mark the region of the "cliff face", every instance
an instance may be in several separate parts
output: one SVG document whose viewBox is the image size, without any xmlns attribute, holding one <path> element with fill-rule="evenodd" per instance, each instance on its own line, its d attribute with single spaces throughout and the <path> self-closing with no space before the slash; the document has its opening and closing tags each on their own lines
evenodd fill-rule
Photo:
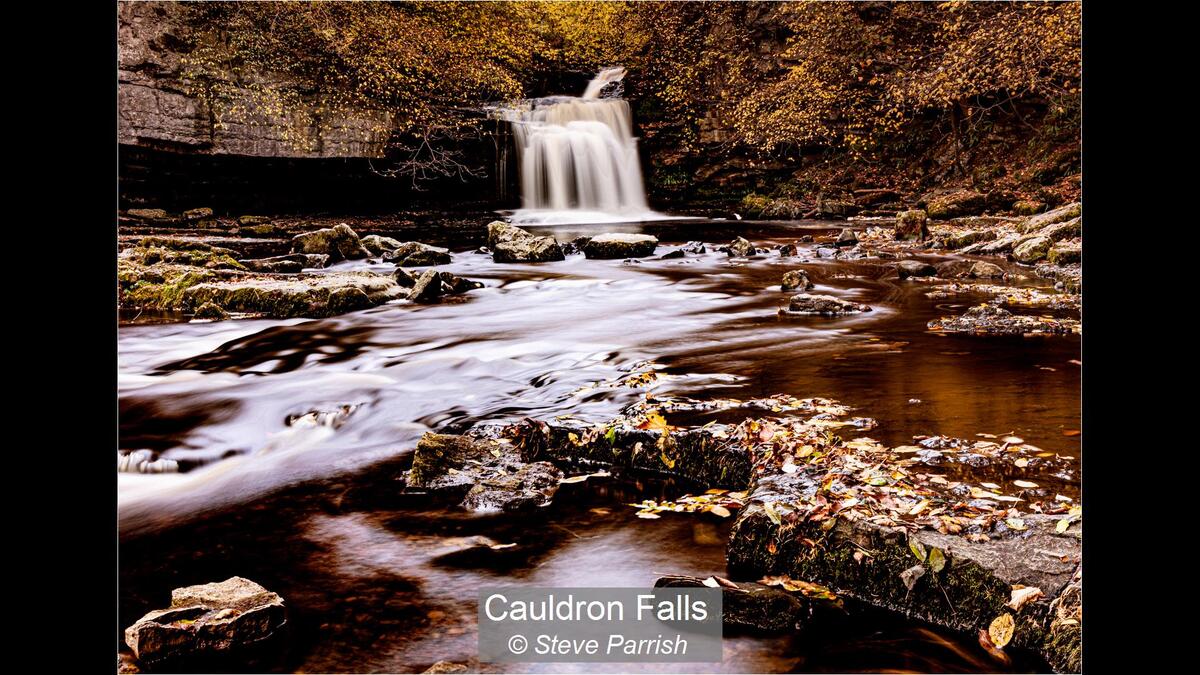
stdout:
<svg viewBox="0 0 1200 675">
<path fill-rule="evenodd" d="M 177 2 L 118 2 L 118 142 L 123 145 L 175 152 L 284 158 L 383 158 L 392 120 L 389 112 L 364 110 L 352 116 L 297 128 L 291 119 L 259 115 L 252 124 L 228 118 L 221 125 L 205 103 L 190 94 L 181 74 L 183 56 L 191 46 L 189 31 L 183 19 L 187 7 Z M 233 82 L 235 91 L 245 91 L 244 83 Z"/>
</svg>

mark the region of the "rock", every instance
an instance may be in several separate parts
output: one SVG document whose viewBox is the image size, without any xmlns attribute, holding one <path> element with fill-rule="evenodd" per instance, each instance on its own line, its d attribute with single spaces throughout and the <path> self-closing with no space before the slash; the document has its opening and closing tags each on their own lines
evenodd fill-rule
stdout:
<svg viewBox="0 0 1200 675">
<path fill-rule="evenodd" d="M 659 257 L 660 260 L 674 259 L 685 258 L 685 252 L 681 249 L 676 249 L 660 256 Z"/>
<path fill-rule="evenodd" d="M 959 317 L 945 317 L 928 323 L 929 330 L 971 334 L 1004 335 L 1049 334 L 1067 334 L 1080 332 L 1080 324 L 1078 320 L 1016 315 L 1004 309 L 993 305 L 985 304 L 971 308 Z"/>
<path fill-rule="evenodd" d="M 380 256 L 393 251 L 401 246 L 401 242 L 392 238 L 372 234 L 361 238 L 361 242 L 362 246 L 375 256 Z"/>
<path fill-rule="evenodd" d="M 430 303 L 435 302 L 440 298 L 443 293 L 443 287 L 441 277 L 437 271 L 433 270 L 427 270 L 422 273 L 413 286 L 408 296 L 408 300 L 419 303 Z"/>
<path fill-rule="evenodd" d="M 794 633 L 805 627 L 811 611 L 810 603 L 802 596 L 798 597 L 780 588 L 752 582 L 730 582 L 720 585 L 722 592 L 722 619 L 724 627 L 766 634 Z M 704 579 L 699 577 L 670 575 L 658 578 L 655 583 L 655 588 L 692 587 L 705 587 Z"/>
<path fill-rule="evenodd" d="M 487 241 L 495 262 L 506 263 L 532 263 L 560 261 L 565 259 L 565 251 L 553 237 L 533 235 L 527 231 L 502 221 L 494 221 L 487 226 Z"/>
<path fill-rule="evenodd" d="M 331 263 L 343 260 L 363 259 L 371 255 L 369 251 L 363 247 L 357 234 L 344 222 L 331 228 L 325 228 L 310 232 L 297 235 L 292 239 L 291 253 L 314 254 L 327 254 Z"/>
<path fill-rule="evenodd" d="M 194 317 L 198 319 L 221 320 L 225 320 L 229 318 L 229 314 L 219 306 L 211 302 L 206 302 L 196 309 Z"/>
<path fill-rule="evenodd" d="M 861 209 L 856 203 L 837 200 L 829 200 L 819 198 L 817 202 L 817 212 L 821 217 L 832 218 L 844 218 L 857 214 Z"/>
<path fill-rule="evenodd" d="M 839 316 L 871 311 L 869 306 L 842 300 L 833 296 L 826 295 L 810 294 L 797 294 L 791 298 L 787 312 L 799 314 L 830 316 Z"/>
<path fill-rule="evenodd" d="M 251 665 L 254 655 L 281 643 L 280 639 L 287 623 L 287 615 L 283 599 L 278 595 L 249 580 L 235 576 L 223 582 L 179 588 L 172 591 L 170 608 L 150 612 L 124 631 L 126 641 L 141 665 L 165 670 L 175 667 L 202 668 L 207 664 L 224 663 L 229 667 Z"/>
<path fill-rule="evenodd" d="M 1081 262 L 1082 252 L 1082 248 L 1080 242 L 1064 242 L 1055 243 L 1048 252 L 1047 259 L 1051 264 L 1060 265 L 1064 265 Z"/>
<path fill-rule="evenodd" d="M 549 236 L 537 236 L 529 235 L 528 237 L 499 242 L 493 248 L 493 258 L 496 263 L 536 263 L 560 261 L 565 259 L 565 253 L 555 239 Z"/>
<path fill-rule="evenodd" d="M 257 272 L 270 273 L 295 273 L 307 268 L 325 268 L 328 264 L 329 256 L 325 254 L 291 254 L 258 259 L 243 260 L 239 261 L 246 269 Z"/>
<path fill-rule="evenodd" d="M 331 291 L 326 302 L 326 309 L 331 314 L 340 314 L 367 308 L 374 304 L 363 289 L 355 287 L 343 287 Z"/>
<path fill-rule="evenodd" d="M 905 279 L 911 277 L 918 277 L 935 276 L 938 270 L 931 264 L 915 260 L 903 260 L 898 263 L 897 270 L 899 279 Z"/>
<path fill-rule="evenodd" d="M 778 250 L 781 257 L 793 257 L 798 255 L 798 249 L 795 244 L 783 244 L 778 247 Z"/>
<path fill-rule="evenodd" d="M 813 236 L 806 234 L 799 237 L 798 241 L 802 243 L 812 243 L 814 240 Z"/>
<path fill-rule="evenodd" d="M 412 288 L 417 282 L 417 277 L 403 268 L 397 268 L 393 273 L 393 278 L 397 283 L 400 286 L 404 288 Z"/>
<path fill-rule="evenodd" d="M 911 240 L 922 241 L 928 238 L 927 215 L 924 210 L 908 210 L 897 213 L 894 238 L 898 240 Z"/>
<path fill-rule="evenodd" d="M 126 216 L 131 219 L 153 225 L 168 226 L 176 225 L 180 223 L 180 218 L 174 216 L 162 209 L 130 209 L 125 212 Z"/>
<path fill-rule="evenodd" d="M 1044 646 L 1041 621 L 1047 606 L 1040 602 L 1029 603 L 1016 612 L 1007 608 L 1015 585 L 1040 588 L 1048 597 L 1056 597 L 1078 565 L 1082 551 L 1080 535 L 1055 533 L 1056 517 L 1032 513 L 1022 515 L 1023 529 L 1017 532 L 1001 524 L 983 541 L 969 539 L 963 534 L 943 533 L 927 527 L 914 530 L 862 518 L 837 517 L 822 521 L 801 517 L 790 504 L 806 505 L 827 497 L 818 473 L 809 474 L 804 468 L 791 474 L 777 474 L 760 479 L 733 526 L 727 551 L 728 570 L 736 578 L 758 579 L 766 575 L 785 575 L 822 584 L 838 595 L 973 635 L 1004 613 L 1011 613 L 1016 621 L 1012 647 L 1042 650 Z M 937 550 L 941 563 L 931 563 L 928 553 Z"/>
<path fill-rule="evenodd" d="M 586 236 L 580 236 L 569 242 L 560 244 L 560 247 L 564 255 L 570 255 L 581 254 L 590 238 Z"/>
<path fill-rule="evenodd" d="M 236 221 L 239 227 L 247 227 L 265 225 L 270 224 L 273 219 L 267 216 L 247 215 L 242 215 L 237 218 Z"/>
<path fill-rule="evenodd" d="M 829 259 L 834 259 L 839 257 L 839 249 L 828 245 L 823 245 L 818 247 L 815 251 L 818 258 Z"/>
<path fill-rule="evenodd" d="M 445 292 L 453 294 L 458 294 L 485 287 L 483 283 L 454 275 L 447 272 L 442 272 L 439 274 Z"/>
<path fill-rule="evenodd" d="M 658 244 L 657 238 L 651 235 L 622 233 L 609 233 L 590 238 L 584 247 L 584 253 L 587 258 L 596 259 L 614 259 L 647 257 L 653 254 Z"/>
<path fill-rule="evenodd" d="M 702 241 L 691 241 L 684 245 L 682 250 L 688 253 L 699 254 L 704 254 L 708 251 Z"/>
<path fill-rule="evenodd" d="M 448 249 L 432 246 L 419 242 L 404 242 L 391 251 L 383 255 L 383 261 L 391 262 L 401 267 L 412 267 L 433 266 L 450 263 L 452 259 Z"/>
<path fill-rule="evenodd" d="M 1041 214 L 1030 217 L 1017 229 L 1023 233 L 1031 233 L 1042 229 L 1047 226 L 1081 217 L 1082 213 L 1082 206 L 1080 202 L 1074 202 Z"/>
<path fill-rule="evenodd" d="M 191 223 L 213 219 L 214 214 L 213 209 L 204 207 L 184 211 L 182 215 L 184 221 Z"/>
<path fill-rule="evenodd" d="M 1028 264 L 1032 264 L 1045 258 L 1054 242 L 1050 237 L 1039 235 L 1026 238 L 1013 249 L 1013 259 L 1021 263 Z"/>
<path fill-rule="evenodd" d="M 554 465 L 547 462 L 525 462 L 508 446 L 489 440 L 428 432 L 422 436 L 413 455 L 412 467 L 409 473 L 406 490 L 432 492 L 451 500 L 458 500 L 462 507 L 474 511 L 519 511 L 548 505 L 557 491 L 562 474 Z"/>
<path fill-rule="evenodd" d="M 425 675 L 454 675 L 468 672 L 468 668 L 466 665 L 445 661 L 438 661 L 422 672 Z"/>
<path fill-rule="evenodd" d="M 995 230 L 967 230 L 965 231 L 953 232 L 941 238 L 942 245 L 948 249 L 959 249 L 978 242 L 995 240 L 997 237 Z"/>
<path fill-rule="evenodd" d="M 241 226 L 236 227 L 232 232 L 240 236 L 269 238 L 284 234 L 273 222 L 264 224 Z"/>
<path fill-rule="evenodd" d="M 967 274 L 968 278 L 994 279 L 1005 277 L 1006 273 L 1001 267 L 995 264 L 983 261 L 978 261 L 972 264 Z"/>
<path fill-rule="evenodd" d="M 796 270 L 791 270 L 784 273 L 781 283 L 781 290 L 788 291 L 798 289 L 808 290 L 813 288 L 813 284 L 809 279 L 804 271 Z"/>
<path fill-rule="evenodd" d="M 976 191 L 962 189 L 964 190 L 954 190 L 934 196 L 926 200 L 926 210 L 929 218 L 936 219 L 948 219 L 961 216 L 980 215 L 986 208 L 986 196 Z"/>
<path fill-rule="evenodd" d="M 851 247 L 858 244 L 858 240 L 857 236 L 853 230 L 847 228 L 841 230 L 837 239 L 835 245 L 839 247 Z"/>
<path fill-rule="evenodd" d="M 1012 210 L 1016 215 L 1028 216 L 1037 214 L 1045 210 L 1047 205 L 1043 202 L 1030 200 L 1019 200 L 1013 204 Z"/>
<path fill-rule="evenodd" d="M 137 245 L 120 253 L 119 258 L 144 265 L 153 265 L 159 263 L 200 267 L 210 269 L 243 270 L 244 266 L 232 257 L 237 254 L 232 250 L 211 245 L 202 241 L 168 237 L 151 236 L 142 238 Z"/>
<path fill-rule="evenodd" d="M 751 242 L 740 236 L 735 239 L 727 246 L 722 249 L 729 257 L 754 257 L 757 253 L 757 249 Z"/>
<path fill-rule="evenodd" d="M 341 312 L 351 297 L 358 298 L 358 294 L 334 294 L 341 289 L 354 288 L 362 292 L 373 306 L 401 297 L 403 291 L 397 283 L 389 277 L 367 272 L 347 272 L 309 275 L 283 279 L 254 277 L 226 280 L 206 281 L 184 288 L 166 308 L 175 308 L 189 311 L 211 302 L 231 313 L 246 313 L 277 318 L 330 316 Z"/>
</svg>

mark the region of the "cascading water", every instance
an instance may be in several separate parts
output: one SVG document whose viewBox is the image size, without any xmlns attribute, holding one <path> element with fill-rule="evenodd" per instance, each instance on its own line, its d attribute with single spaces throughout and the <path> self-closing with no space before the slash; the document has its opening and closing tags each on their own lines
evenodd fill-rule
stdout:
<svg viewBox="0 0 1200 675">
<path fill-rule="evenodd" d="M 600 94 L 607 85 L 621 81 L 625 74 L 625 68 L 610 68 L 602 71 L 591 81 L 581 97 L 556 96 L 526 102 L 520 106 L 501 110 L 501 116 L 512 124 L 518 155 L 522 208 L 510 214 L 513 222 L 548 224 L 658 220 L 668 217 L 649 210 L 643 184 L 636 139 L 632 133 L 632 119 L 629 102 L 617 97 L 600 98 Z"/>
</svg>

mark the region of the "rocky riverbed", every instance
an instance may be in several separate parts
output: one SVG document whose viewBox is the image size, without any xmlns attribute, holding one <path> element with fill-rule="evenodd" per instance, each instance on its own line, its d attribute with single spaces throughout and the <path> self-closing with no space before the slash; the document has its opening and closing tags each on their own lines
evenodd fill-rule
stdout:
<svg viewBox="0 0 1200 675">
<path fill-rule="evenodd" d="M 275 596 L 287 608 L 288 637 L 263 643 L 282 670 L 350 670 L 499 669 L 473 661 L 473 588 L 487 580 L 534 584 L 719 585 L 736 605 L 725 667 L 765 671 L 878 668 L 1000 670 L 1044 662 L 1061 671 L 1078 671 L 1081 610 L 1078 402 L 1081 206 L 1025 217 L 932 220 L 935 210 L 903 213 L 894 220 L 767 223 L 704 221 L 594 227 L 520 228 L 482 218 L 443 230 L 386 222 L 213 217 L 211 212 L 124 214 L 117 267 L 121 310 L 121 500 L 123 668 L 153 668 L 172 659 L 234 668 L 256 635 L 276 635 L 271 623 L 238 629 L 244 611 L 170 590 L 223 581 L 250 591 L 270 618 Z M 881 629 L 902 640 L 902 653 L 876 645 L 877 664 L 849 660 L 865 636 Z M 151 610 L 188 614 L 165 625 Z M 951 657 L 932 645 L 957 644 Z"/>
</svg>

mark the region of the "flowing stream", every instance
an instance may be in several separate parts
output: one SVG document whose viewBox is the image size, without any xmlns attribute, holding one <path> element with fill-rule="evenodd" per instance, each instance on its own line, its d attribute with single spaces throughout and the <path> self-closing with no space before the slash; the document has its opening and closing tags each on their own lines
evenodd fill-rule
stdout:
<svg viewBox="0 0 1200 675">
<path fill-rule="evenodd" d="M 987 338 L 930 334 L 925 322 L 979 303 L 984 296 L 930 300 L 928 284 L 898 281 L 888 260 L 818 260 L 810 244 L 800 244 L 799 258 L 732 259 L 712 247 L 740 234 L 765 247 L 842 227 L 834 223 L 762 223 L 695 220 L 546 229 L 562 239 L 608 231 L 649 232 L 663 241 L 655 257 L 631 263 L 570 257 L 556 264 L 504 265 L 474 251 L 483 239 L 483 219 L 468 233 L 435 228 L 389 234 L 451 247 L 454 261 L 441 269 L 484 282 L 487 287 L 428 306 L 403 301 L 328 319 L 124 324 L 119 333 L 120 449 L 154 451 L 180 465 L 180 473 L 118 475 L 121 546 L 121 626 L 166 603 L 172 588 L 242 575 L 286 597 L 296 636 L 283 670 L 419 672 L 436 660 L 470 661 L 475 651 L 475 592 L 482 584 L 650 586 L 660 574 L 723 574 L 727 523 L 681 513 L 651 521 L 636 519 L 627 503 L 645 497 L 677 498 L 690 488 L 664 481 L 607 479 L 562 487 L 554 503 L 534 516 L 471 516 L 405 498 L 389 477 L 402 470 L 424 431 L 462 431 L 477 423 L 569 415 L 606 421 L 645 391 L 590 385 L 649 368 L 664 374 L 655 394 L 746 398 L 780 393 L 836 398 L 881 423 L 869 435 L 891 445 L 909 442 L 914 434 L 1015 434 L 1046 450 L 1078 456 L 1080 415 L 1079 337 Z M 856 616 L 839 625 L 794 637 L 729 636 L 723 664 L 680 664 L 676 670 L 772 672 L 894 669 L 968 671 L 1003 669 L 970 639 L 888 617 Z M 870 304 L 875 311 L 842 319 L 777 316 L 789 296 L 777 287 L 784 270 L 807 269 L 819 292 Z M 709 242 L 708 252 L 664 261 L 659 256 L 695 239 Z M 472 537 L 519 545 L 503 556 L 481 555 Z M 392 265 L 358 261 L 334 267 L 391 273 Z M 485 670 L 558 670 L 571 666 L 526 664 Z M 627 672 L 633 663 L 588 669 Z"/>
</svg>

